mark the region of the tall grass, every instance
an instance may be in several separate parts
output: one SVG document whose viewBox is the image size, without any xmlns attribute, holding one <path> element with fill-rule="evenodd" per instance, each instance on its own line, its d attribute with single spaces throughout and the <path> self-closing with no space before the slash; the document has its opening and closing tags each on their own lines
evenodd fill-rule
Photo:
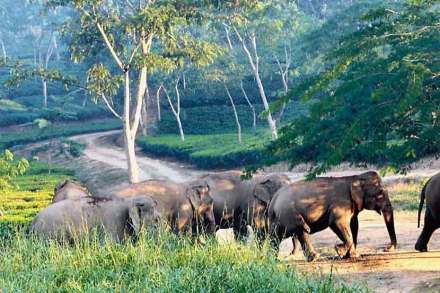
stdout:
<svg viewBox="0 0 440 293">
<path fill-rule="evenodd" d="M 331 276 L 302 276 L 295 271 L 293 267 L 278 262 L 268 249 L 259 250 L 254 246 L 235 243 L 224 245 L 219 244 L 213 239 L 208 239 L 206 244 L 199 244 L 187 238 L 180 238 L 173 234 L 162 232 L 154 235 L 152 233 L 143 235 L 136 244 L 119 244 L 96 241 L 79 241 L 72 245 L 28 239 L 18 235 L 13 241 L 0 242 L 0 288 L 5 292 L 49 292 L 53 291 L 66 292 L 237 292 L 359 292 L 362 288 L 337 285 Z"/>
</svg>

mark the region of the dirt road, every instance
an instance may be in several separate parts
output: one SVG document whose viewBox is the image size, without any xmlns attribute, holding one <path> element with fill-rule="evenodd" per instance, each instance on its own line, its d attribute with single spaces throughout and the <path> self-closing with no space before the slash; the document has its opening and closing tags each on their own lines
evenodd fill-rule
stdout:
<svg viewBox="0 0 440 293">
<path fill-rule="evenodd" d="M 92 160 L 101 162 L 110 166 L 127 170 L 127 166 L 126 157 L 123 149 L 107 142 L 105 138 L 112 135 L 120 133 L 120 131 L 112 131 L 108 132 L 105 132 L 75 136 L 70 138 L 86 145 L 83 155 Z M 197 171 L 185 165 L 174 162 L 170 162 L 162 160 L 154 159 L 138 153 L 137 160 L 140 170 L 140 180 L 153 179 L 170 179 L 176 182 L 182 182 L 193 179 L 202 174 L 202 171 Z"/>
<path fill-rule="evenodd" d="M 305 263 L 302 255 L 288 256 L 291 248 L 290 240 L 282 243 L 283 248 L 280 254 L 280 258 L 295 267 L 300 271 L 314 272 L 327 274 L 332 273 L 339 282 L 364 284 L 376 292 L 414 292 L 421 289 L 421 292 L 440 292 L 440 230 L 433 234 L 430 244 L 430 253 L 419 253 L 414 250 L 414 245 L 422 229 L 417 227 L 417 213 L 401 211 L 395 212 L 395 225 L 398 241 L 398 250 L 392 253 L 384 253 L 383 248 L 389 243 L 389 239 L 384 222 L 381 216 L 374 212 L 364 210 L 360 215 L 359 221 L 360 225 L 358 251 L 362 256 L 356 260 L 340 260 L 335 257 L 334 245 L 340 242 L 330 229 L 311 235 L 312 242 L 321 255 L 320 259 L 313 263 Z"/>
</svg>

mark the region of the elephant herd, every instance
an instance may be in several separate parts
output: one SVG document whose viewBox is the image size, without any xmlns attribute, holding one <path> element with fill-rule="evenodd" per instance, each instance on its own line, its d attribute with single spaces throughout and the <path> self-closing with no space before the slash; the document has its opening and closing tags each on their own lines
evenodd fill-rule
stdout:
<svg viewBox="0 0 440 293">
<path fill-rule="evenodd" d="M 53 203 L 40 212 L 32 221 L 29 233 L 44 238 L 73 241 L 79 237 L 91 235 L 92 230 L 100 235 L 105 233 L 113 241 L 120 242 L 130 238 L 135 240 L 141 230 L 153 227 L 159 222 L 163 222 L 176 234 L 198 235 L 202 233 L 213 234 L 219 229 L 232 228 L 237 239 L 245 238 L 248 233 L 247 227 L 251 226 L 259 243 L 268 238 L 276 250 L 283 239 L 293 236 L 294 252 L 297 247 L 295 238 L 299 242 L 307 260 L 312 261 L 318 256 L 311 242 L 309 235 L 329 227 L 343 243 L 334 247 L 340 257 L 350 258 L 358 256 L 356 250 L 358 234 L 358 215 L 363 209 L 374 210 L 383 216 L 390 239 L 390 243 L 385 250 L 395 249 L 397 244 L 392 206 L 388 194 L 377 172 L 367 172 L 359 175 L 342 177 L 323 177 L 308 181 L 304 180 L 293 182 L 285 174 L 277 173 L 255 176 L 251 179 L 243 180 L 242 173 L 231 171 L 204 175 L 193 181 L 185 183 L 176 183 L 169 180 L 148 180 L 116 190 L 104 198 L 92 196 L 85 188 L 74 182 L 68 180 L 58 185 L 54 191 Z M 416 245 L 417 250 L 426 252 L 428 241 L 434 230 L 440 226 L 440 174 L 430 179 L 423 189 L 421 196 L 420 210 L 426 196 L 427 206 L 423 231 Z"/>
</svg>

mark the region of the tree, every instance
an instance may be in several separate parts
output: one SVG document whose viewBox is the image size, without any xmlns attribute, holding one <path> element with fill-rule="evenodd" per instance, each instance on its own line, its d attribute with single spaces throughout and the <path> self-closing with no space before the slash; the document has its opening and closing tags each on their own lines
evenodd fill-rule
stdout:
<svg viewBox="0 0 440 293">
<path fill-rule="evenodd" d="M 301 95 L 304 100 L 319 99 L 311 108 L 308 116 L 303 116 L 293 122 L 283 130 L 280 139 L 271 146 L 272 153 L 282 160 L 289 160 L 293 166 L 301 162 L 313 163 L 311 175 L 319 174 L 342 162 L 357 164 L 373 163 L 390 168 L 391 170 L 405 172 L 411 163 L 426 155 L 436 155 L 440 153 L 439 125 L 440 103 L 440 60 L 437 55 L 440 44 L 440 12 L 438 1 L 420 0 L 409 2 L 402 6 L 393 6 L 387 5 L 370 11 L 362 18 L 359 30 L 347 35 L 340 40 L 340 46 L 326 55 L 327 67 L 322 73 L 297 87 L 289 93 L 289 96 Z"/>
<path fill-rule="evenodd" d="M 283 82 L 288 82 L 288 73 L 291 64 L 290 59 L 290 51 L 287 50 L 288 43 L 298 23 L 298 11 L 295 4 L 287 1 L 244 1 L 245 3 L 240 6 L 234 6 L 230 11 L 224 23 L 227 41 L 230 48 L 233 48 L 235 39 L 239 45 L 247 61 L 256 82 L 266 115 L 267 122 L 271 131 L 272 139 L 278 138 L 277 119 L 273 117 L 273 114 L 269 106 L 269 99 L 263 81 L 263 75 L 264 70 L 263 66 L 273 67 L 274 57 L 277 62 L 276 72 L 280 70 Z M 284 49 L 283 49 L 285 60 L 281 60 L 277 53 L 273 53 L 280 43 L 286 44 Z M 266 70 L 273 72 L 272 68 Z"/>
<path fill-rule="evenodd" d="M 112 63 L 105 64 L 98 62 L 92 65 L 88 73 L 88 88 L 93 94 L 95 100 L 102 100 L 115 116 L 123 121 L 125 148 L 128 165 L 129 181 L 134 182 L 139 182 L 139 172 L 135 154 L 135 140 L 140 122 L 144 99 L 148 86 L 148 75 L 152 75 L 158 70 L 169 72 L 184 65 L 186 60 L 202 65 L 212 62 L 218 52 L 218 47 L 206 41 L 198 40 L 189 32 L 188 28 L 199 22 L 203 17 L 201 11 L 202 7 L 196 2 L 140 0 L 135 6 L 131 1 L 83 0 L 76 1 L 56 0 L 51 4 L 72 7 L 79 15 L 79 21 L 70 23 L 68 30 L 73 37 L 70 47 L 71 53 L 74 61 L 81 61 L 90 55 L 102 54 L 104 49 L 111 57 Z M 113 103 L 113 97 L 117 96 L 121 84 L 123 88 L 123 113 L 119 114 Z M 132 81 L 137 85 L 134 96 L 132 92 Z"/>
<path fill-rule="evenodd" d="M 179 73 L 174 85 L 176 105 L 174 107 L 172 99 L 169 94 L 168 91 L 164 85 L 161 85 L 162 88 L 167 98 L 167 100 L 174 116 L 175 116 L 178 125 L 180 137 L 182 142 L 183 142 L 185 141 L 185 137 L 180 115 L 181 113 L 181 97 L 179 87 L 179 85 L 181 81 L 181 73 L 180 75 Z"/>
<path fill-rule="evenodd" d="M 4 190 L 12 187 L 11 180 L 20 175 L 24 174 L 28 168 L 29 164 L 27 160 L 23 158 L 17 160 L 12 152 L 8 150 L 6 150 L 0 154 L 0 190 Z"/>
</svg>

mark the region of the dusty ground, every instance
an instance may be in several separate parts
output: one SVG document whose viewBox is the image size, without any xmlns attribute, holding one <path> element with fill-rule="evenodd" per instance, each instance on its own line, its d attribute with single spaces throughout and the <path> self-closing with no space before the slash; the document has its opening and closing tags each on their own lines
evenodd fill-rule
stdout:
<svg viewBox="0 0 440 293">
<path fill-rule="evenodd" d="M 312 235 L 312 241 L 322 256 L 319 261 L 310 264 L 304 262 L 302 255 L 290 256 L 291 246 L 290 240 L 283 241 L 279 258 L 287 262 L 301 271 L 314 272 L 327 274 L 332 273 L 338 281 L 346 283 L 357 283 L 366 284 L 371 290 L 379 292 L 440 292 L 440 230 L 435 233 L 430 243 L 432 252 L 424 253 L 416 253 L 413 248 L 421 229 L 417 227 L 417 212 L 396 212 L 395 217 L 399 248 L 395 253 L 383 253 L 382 250 L 389 241 L 385 225 L 381 216 L 373 212 L 361 212 L 358 250 L 363 257 L 356 260 L 340 260 L 335 258 L 334 245 L 339 242 L 333 232 L 326 230 Z M 87 145 L 83 155 L 78 159 L 58 158 L 58 162 L 76 170 L 80 180 L 86 184 L 93 193 L 104 195 L 116 186 L 127 184 L 125 155 L 122 149 L 110 143 L 108 138 L 116 132 L 107 132 L 76 136 L 71 138 Z M 198 171 L 184 164 L 150 158 L 142 154 L 138 154 L 138 159 L 142 179 L 157 178 L 165 178 L 180 182 L 194 178 L 207 171 Z M 418 181 L 434 174 L 440 169 L 440 163 L 426 160 L 419 163 L 414 170 L 405 176 L 399 175 L 389 175 L 384 178 L 385 183 Z M 336 168 L 325 176 L 341 176 L 357 174 L 362 172 L 366 169 L 356 169 L 345 167 Z M 304 177 L 304 170 L 298 169 L 289 173 L 291 179 L 298 180 Z M 231 237 L 231 231 L 224 231 L 218 235 L 222 239 Z"/>
<path fill-rule="evenodd" d="M 381 252 L 385 246 L 390 241 L 382 217 L 374 212 L 365 211 L 360 214 L 359 220 L 360 224 L 358 250 L 362 257 L 356 260 L 342 260 L 335 258 L 336 254 L 333 249 L 334 245 L 340 242 L 330 229 L 312 235 L 313 244 L 321 254 L 321 258 L 315 263 L 305 263 L 301 255 L 286 257 L 291 248 L 290 240 L 282 243 L 283 249 L 280 253 L 281 259 L 290 263 L 301 271 L 310 271 L 327 274 L 332 272 L 336 279 L 344 282 L 365 284 L 376 292 L 409 292 L 421 289 L 423 293 L 430 288 L 434 292 L 440 292 L 440 229 L 435 233 L 430 243 L 430 253 L 418 253 L 413 248 L 422 228 L 417 228 L 417 212 L 395 212 L 395 225 L 398 241 L 398 250 L 392 253 Z"/>
</svg>

